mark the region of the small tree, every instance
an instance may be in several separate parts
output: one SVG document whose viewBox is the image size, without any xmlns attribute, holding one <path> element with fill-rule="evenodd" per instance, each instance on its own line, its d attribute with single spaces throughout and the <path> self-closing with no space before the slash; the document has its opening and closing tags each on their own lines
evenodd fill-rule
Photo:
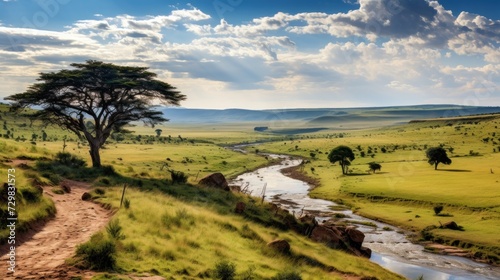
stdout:
<svg viewBox="0 0 500 280">
<path fill-rule="evenodd" d="M 159 137 L 161 136 L 162 130 L 160 129 L 156 129 L 155 132 L 156 132 L 156 136 Z"/>
<path fill-rule="evenodd" d="M 371 163 L 368 163 L 370 170 L 374 173 L 375 173 L 377 169 L 378 170 L 380 171 L 381 169 L 381 165 L 379 163 L 373 162 L 369 162 Z"/>
<path fill-rule="evenodd" d="M 436 205 L 438 206 L 434 206 L 433 211 L 434 209 L 435 215 L 439 215 L 443 209 L 444 208 L 443 205 Z"/>
<path fill-rule="evenodd" d="M 428 163 L 432 165 L 434 165 L 436 171 L 439 163 L 442 163 L 448 165 L 452 163 L 452 160 L 448 158 L 447 154 L 445 149 L 441 147 L 433 147 L 431 148 L 430 148 L 426 151 L 426 155 L 428 159 Z"/>
<path fill-rule="evenodd" d="M 339 162 L 340 165 L 342 170 L 342 174 L 347 174 L 347 168 L 350 164 L 355 158 L 354 154 L 351 148 L 348 147 L 343 145 L 341 145 L 331 150 L 328 156 L 329 161 L 333 164 L 337 162 Z"/>
</svg>

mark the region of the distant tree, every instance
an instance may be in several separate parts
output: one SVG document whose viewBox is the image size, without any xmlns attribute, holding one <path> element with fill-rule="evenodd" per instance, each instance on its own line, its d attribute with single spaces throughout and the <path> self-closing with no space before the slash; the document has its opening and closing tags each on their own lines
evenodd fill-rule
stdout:
<svg viewBox="0 0 500 280">
<path fill-rule="evenodd" d="M 42 141 L 46 141 L 48 136 L 46 132 L 43 130 L 42 131 Z"/>
<path fill-rule="evenodd" d="M 452 160 L 448 158 L 447 154 L 445 149 L 441 147 L 433 147 L 431 148 L 430 148 L 426 151 L 426 155 L 428 159 L 428 163 L 432 165 L 434 165 L 436 171 L 439 163 L 442 163 L 448 165 L 452 163 Z"/>
<path fill-rule="evenodd" d="M 348 147 L 343 145 L 340 145 L 333 149 L 332 149 L 328 155 L 328 158 L 331 163 L 334 163 L 339 162 L 340 165 L 342 170 L 342 174 L 347 174 L 347 167 L 351 164 L 349 163 L 355 159 L 355 158 L 354 154 L 351 148 Z"/>
<path fill-rule="evenodd" d="M 435 213 L 435 215 L 439 215 L 443 209 L 445 207 L 442 205 L 436 205 L 438 206 L 434 206 L 433 209 Z"/>
<path fill-rule="evenodd" d="M 37 83 L 30 86 L 26 92 L 12 95 L 5 99 L 13 101 L 12 108 L 17 111 L 33 106 L 42 108 L 29 116 L 44 122 L 56 124 L 75 133 L 78 137 L 87 139 L 90 147 L 90 154 L 93 166 L 97 168 L 101 166 L 100 150 L 113 131 L 118 131 L 130 122 L 142 120 L 152 126 L 167 120 L 160 111 L 153 110 L 152 107 L 157 104 L 168 104 L 177 105 L 186 98 L 169 84 L 155 79 L 156 75 L 143 67 L 120 66 L 103 62 L 90 60 L 83 64 L 75 63 L 70 65 L 77 69 L 61 70 L 57 72 L 41 73 Z M 92 125 L 85 125 L 88 120 Z"/>
<path fill-rule="evenodd" d="M 378 163 L 374 162 L 369 162 L 371 163 L 368 163 L 370 170 L 374 172 L 372 173 L 375 173 L 377 169 L 378 170 L 380 171 L 382 166 Z"/>
<path fill-rule="evenodd" d="M 156 136 L 159 137 L 161 136 L 162 130 L 160 129 L 156 129 L 155 132 L 156 132 Z"/>
</svg>

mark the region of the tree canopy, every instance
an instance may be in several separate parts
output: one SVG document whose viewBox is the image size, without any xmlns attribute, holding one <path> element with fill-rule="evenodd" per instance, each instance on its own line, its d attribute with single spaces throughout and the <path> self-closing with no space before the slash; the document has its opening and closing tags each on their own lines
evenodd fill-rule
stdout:
<svg viewBox="0 0 500 280">
<path fill-rule="evenodd" d="M 431 147 L 433 148 L 429 148 L 426 152 L 426 155 L 428 159 L 428 163 L 432 165 L 434 165 L 436 171 L 439 163 L 442 163 L 448 165 L 452 163 L 452 160 L 448 157 L 445 149 L 441 147 Z"/>
<path fill-rule="evenodd" d="M 346 174 L 347 172 L 347 168 L 350 164 L 355 158 L 354 154 L 351 148 L 348 147 L 343 145 L 340 145 L 330 151 L 328 158 L 331 163 L 334 163 L 339 162 L 340 165 L 342 169 L 342 174 Z"/>
<path fill-rule="evenodd" d="M 372 173 L 375 173 L 377 169 L 378 170 L 380 171 L 382 166 L 380 166 L 382 165 L 376 162 L 371 162 L 369 163 L 368 163 L 370 170 L 374 172 Z"/>
<path fill-rule="evenodd" d="M 41 109 L 28 116 L 50 123 L 58 125 L 75 133 L 78 137 L 86 139 L 89 144 L 93 167 L 101 167 L 101 161 L 99 151 L 113 131 L 119 131 L 128 123 L 141 120 L 151 126 L 169 120 L 163 117 L 163 113 L 153 109 L 157 105 L 176 105 L 187 98 L 168 83 L 156 79 L 156 74 L 148 71 L 147 67 L 140 67 L 120 66 L 99 61 L 90 60 L 85 63 L 74 63 L 70 65 L 75 69 L 65 69 L 57 72 L 41 73 L 37 83 L 30 86 L 26 92 L 12 95 L 5 99 L 13 101 L 12 108 L 19 111 L 25 108 L 35 106 Z"/>
</svg>

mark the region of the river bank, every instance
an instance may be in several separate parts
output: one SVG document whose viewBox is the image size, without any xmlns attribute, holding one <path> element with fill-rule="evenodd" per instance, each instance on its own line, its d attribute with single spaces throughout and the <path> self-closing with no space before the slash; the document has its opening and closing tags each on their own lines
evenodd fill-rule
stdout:
<svg viewBox="0 0 500 280">
<path fill-rule="evenodd" d="M 320 199 L 315 199 L 308 196 L 310 186 L 307 182 L 314 182 L 313 178 L 306 179 L 300 170 L 301 160 L 284 159 L 280 166 L 273 166 L 246 173 L 237 177 L 236 181 L 242 184 L 248 184 L 255 193 L 260 193 L 264 184 L 266 188 L 266 199 L 274 203 L 278 203 L 284 208 L 297 215 L 308 213 L 323 217 L 318 219 L 326 220 L 330 217 L 342 217 L 344 221 L 356 225 L 366 236 L 364 246 L 368 247 L 373 250 L 372 260 L 392 271 L 404 275 L 410 279 L 415 279 L 422 275 L 427 279 L 496 279 L 500 276 L 500 272 L 487 265 L 476 263 L 468 259 L 432 254 L 425 252 L 424 247 L 418 244 L 414 244 L 406 238 L 406 232 L 393 226 L 359 216 L 332 202 Z M 288 176 L 283 175 L 282 169 L 285 169 Z M 301 180 L 292 179 L 291 176 L 301 179 Z M 295 169 L 289 169 L 294 166 L 299 166 Z"/>
<path fill-rule="evenodd" d="M 422 229 L 416 229 L 413 227 L 408 227 L 402 223 L 398 223 L 390 219 L 382 219 L 376 216 L 361 212 L 357 212 L 355 213 L 364 217 L 392 225 L 404 229 L 409 240 L 416 244 L 423 245 L 428 252 L 437 254 L 468 258 L 477 262 L 486 263 L 496 266 L 500 266 L 500 264 L 489 262 L 480 256 L 484 254 L 478 254 L 472 251 L 471 248 L 476 248 L 484 245 L 471 242 L 463 245 L 469 247 L 468 249 L 448 244 L 454 242 L 453 240 L 437 239 L 442 242 L 431 241 L 423 239 Z M 303 164 L 300 165 L 287 167 L 281 170 L 284 175 L 294 179 L 306 182 L 310 187 L 310 191 L 316 188 L 320 185 L 319 179 L 312 177 L 305 173 Z M 351 209 L 355 209 L 357 206 L 355 201 L 344 195 L 339 199 L 335 201 L 338 205 L 340 203 Z M 322 197 L 316 196 L 311 196 L 314 198 L 322 199 Z"/>
</svg>

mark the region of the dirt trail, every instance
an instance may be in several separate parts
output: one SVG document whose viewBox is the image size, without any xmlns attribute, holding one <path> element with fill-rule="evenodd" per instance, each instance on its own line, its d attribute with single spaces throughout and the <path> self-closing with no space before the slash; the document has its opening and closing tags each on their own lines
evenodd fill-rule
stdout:
<svg viewBox="0 0 500 280">
<path fill-rule="evenodd" d="M 81 200 L 82 194 L 89 189 L 89 184 L 75 181 L 66 180 L 60 185 L 66 185 L 71 187 L 71 192 L 62 195 L 54 194 L 47 188 L 44 189 L 44 195 L 50 196 L 56 206 L 57 212 L 55 217 L 39 228 L 34 230 L 37 232 L 33 234 L 30 239 L 17 246 L 16 251 L 16 272 L 13 274 L 7 274 L 7 265 L 8 255 L 3 255 L 0 259 L 1 266 L 0 273 L 0 279 L 70 279 L 70 275 L 75 275 L 64 263 L 66 259 L 74 255 L 76 246 L 89 240 L 92 234 L 104 227 L 108 222 L 112 215 L 111 211 L 105 209 L 94 203 Z M 89 274 L 83 272 L 76 274 L 81 275 Z"/>
</svg>

